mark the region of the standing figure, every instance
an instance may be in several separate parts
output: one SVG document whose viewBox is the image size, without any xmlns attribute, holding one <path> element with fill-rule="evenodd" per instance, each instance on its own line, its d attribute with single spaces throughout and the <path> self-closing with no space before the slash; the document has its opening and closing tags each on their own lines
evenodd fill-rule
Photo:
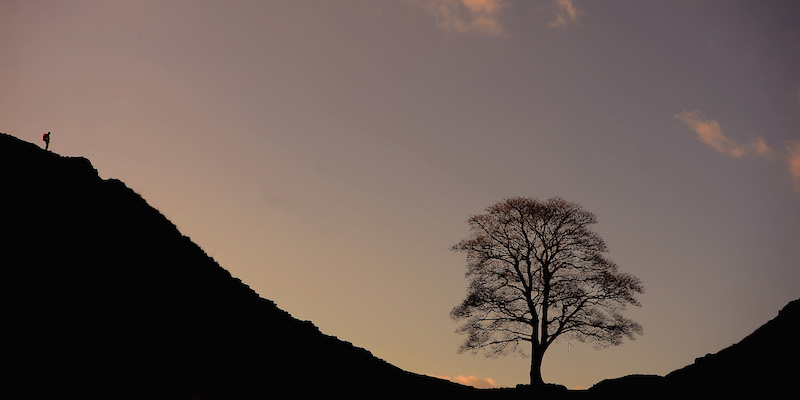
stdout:
<svg viewBox="0 0 800 400">
<path fill-rule="evenodd" d="M 48 131 L 47 133 L 43 135 L 43 140 L 46 144 L 46 146 L 45 150 L 49 150 L 50 136 L 50 132 Z"/>
</svg>

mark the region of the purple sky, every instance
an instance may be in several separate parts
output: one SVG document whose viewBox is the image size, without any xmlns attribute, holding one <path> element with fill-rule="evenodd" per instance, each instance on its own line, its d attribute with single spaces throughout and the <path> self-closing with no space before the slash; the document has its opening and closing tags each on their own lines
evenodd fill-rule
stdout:
<svg viewBox="0 0 800 400">
<path fill-rule="evenodd" d="M 466 293 L 464 256 L 448 249 L 467 234 L 467 217 L 511 196 L 560 197 L 581 204 L 600 218 L 596 228 L 611 248 L 610 258 L 644 282 L 643 307 L 626 313 L 644 326 L 644 335 L 619 347 L 596 350 L 589 344 L 558 342 L 544 358 L 544 380 L 584 389 L 601 380 L 636 373 L 666 374 L 742 339 L 800 294 L 797 248 L 800 241 L 800 2 L 696 0 L 674 2 L 547 0 L 540 1 L 468 0 L 234 1 L 0 1 L 0 131 L 41 145 L 41 133 L 52 131 L 52 151 L 89 158 L 104 178 L 120 178 L 172 221 L 226 269 L 285 310 L 404 369 L 442 377 L 473 377 L 473 382 L 510 386 L 527 382 L 529 358 L 489 358 L 455 353 L 462 340 L 448 314 Z"/>
</svg>

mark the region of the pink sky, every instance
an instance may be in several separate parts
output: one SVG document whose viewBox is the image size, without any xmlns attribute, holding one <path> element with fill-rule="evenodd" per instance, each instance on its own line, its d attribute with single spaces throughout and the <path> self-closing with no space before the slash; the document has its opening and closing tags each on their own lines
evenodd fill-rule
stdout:
<svg viewBox="0 0 800 400">
<path fill-rule="evenodd" d="M 509 196 L 563 197 L 598 215 L 597 229 L 611 249 L 610 258 L 644 282 L 643 307 L 627 313 L 644 326 L 644 336 L 618 347 L 595 351 L 589 344 L 561 342 L 549 350 L 542 367 L 545 380 L 584 389 L 603 379 L 632 374 L 665 374 L 740 340 L 798 296 L 797 242 L 800 237 L 800 4 L 792 1 L 725 1 L 637 2 L 462 0 L 238 1 L 0 1 L 0 131 L 40 144 L 43 132 L 52 131 L 51 149 L 61 154 L 87 156 L 104 178 L 121 178 L 233 274 L 287 311 L 408 371 L 506 386 L 527 382 L 529 358 L 488 359 L 455 352 L 461 340 L 448 313 L 465 295 L 464 258 L 448 249 L 467 234 L 466 218 Z"/>
</svg>

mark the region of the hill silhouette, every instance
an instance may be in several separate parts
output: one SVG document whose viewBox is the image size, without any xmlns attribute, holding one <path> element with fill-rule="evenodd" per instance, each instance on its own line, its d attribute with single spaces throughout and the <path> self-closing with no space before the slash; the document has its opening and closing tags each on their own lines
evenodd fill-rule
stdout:
<svg viewBox="0 0 800 400">
<path fill-rule="evenodd" d="M 604 398 L 653 399 L 698 398 L 709 399 L 785 399 L 800 397 L 794 383 L 799 371 L 800 347 L 797 343 L 797 333 L 800 328 L 800 298 L 790 302 L 772 319 L 738 342 L 716 353 L 697 358 L 694 363 L 674 371 L 665 376 L 649 375 L 635 375 L 602 381 L 592 387 L 589 392 L 595 396 Z"/>
<path fill-rule="evenodd" d="M 16 370 L 14 380 L 33 398 L 43 398 L 46 392 L 61 393 L 60 397 L 99 398 L 239 398 L 299 395 L 390 393 L 472 393 L 475 389 L 451 382 L 404 371 L 347 342 L 322 333 L 311 322 L 295 319 L 226 271 L 163 216 L 117 179 L 102 180 L 87 158 L 60 156 L 6 134 L 0 134 L 0 169 L 2 175 L 3 253 L 7 306 L 5 322 L 11 353 L 6 362 Z"/>
<path fill-rule="evenodd" d="M 137 398 L 212 399 L 310 397 L 346 395 L 352 397 L 427 396 L 529 398 L 529 392 L 513 388 L 480 390 L 405 371 L 373 356 L 369 351 L 323 333 L 309 321 L 300 321 L 259 295 L 220 266 L 140 196 L 116 179 L 101 179 L 89 160 L 81 157 L 64 157 L 0 132 L 0 210 L 3 214 L 0 263 L 4 276 L 4 328 L 7 346 L 3 358 L 12 371 L 6 374 L 7 390 L 19 397 Z M 664 376 L 636 375 L 603 381 L 586 391 L 570 391 L 554 386 L 542 398 L 785 398 L 798 372 L 798 345 L 793 339 L 800 324 L 800 299 L 789 303 L 780 314 L 737 344 Z"/>
</svg>

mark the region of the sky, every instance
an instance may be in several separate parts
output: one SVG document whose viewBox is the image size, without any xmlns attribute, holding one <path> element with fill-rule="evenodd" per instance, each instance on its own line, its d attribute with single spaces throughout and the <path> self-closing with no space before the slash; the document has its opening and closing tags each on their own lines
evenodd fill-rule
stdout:
<svg viewBox="0 0 800 400">
<path fill-rule="evenodd" d="M 41 134 L 52 131 L 50 148 L 61 155 L 88 157 L 103 178 L 119 178 L 148 201 L 227 270 L 282 309 L 405 370 L 489 387 L 528 383 L 529 357 L 489 358 L 455 351 L 463 340 L 448 314 L 466 295 L 465 257 L 449 247 L 468 235 L 467 218 L 508 197 L 521 196 L 543 199 L 559 196 L 582 205 L 599 218 L 595 228 L 610 248 L 609 258 L 643 281 L 642 306 L 624 312 L 643 326 L 644 334 L 617 347 L 597 349 L 590 343 L 559 341 L 546 352 L 542 371 L 545 381 L 585 389 L 602 380 L 633 374 L 666 374 L 741 340 L 800 295 L 800 237 L 800 2 L 718 0 L 650 1 L 511 0 L 167 1 L 0 1 L 0 131 L 43 146 Z"/>
</svg>

